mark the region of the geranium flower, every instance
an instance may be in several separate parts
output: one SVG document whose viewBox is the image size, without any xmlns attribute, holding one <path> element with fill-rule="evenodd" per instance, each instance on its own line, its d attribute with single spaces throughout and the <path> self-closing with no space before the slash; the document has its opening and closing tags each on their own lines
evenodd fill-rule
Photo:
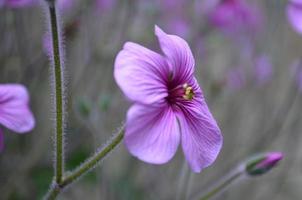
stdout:
<svg viewBox="0 0 302 200">
<path fill-rule="evenodd" d="M 297 32 L 301 34 L 302 34 L 302 0 L 290 0 L 287 6 L 287 15 L 288 19 L 292 26 L 295 30 Z"/>
<path fill-rule="evenodd" d="M 21 85 L 17 84 L 0 84 L 0 124 L 9 129 L 15 132 L 20 133 L 25 133 L 32 130 L 35 124 L 35 121 L 32 113 L 28 106 L 29 100 L 29 96 L 27 91 L 25 87 Z M 0 149 L 3 149 L 3 133 L 0 128 Z"/>
<path fill-rule="evenodd" d="M 35 0 L 4 0 L 4 5 L 11 8 L 15 8 L 28 7 L 33 5 L 37 3 L 39 1 Z"/>
<path fill-rule="evenodd" d="M 233 68 L 228 71 L 226 81 L 227 85 L 230 89 L 237 90 L 241 89 L 245 86 L 247 81 L 246 79 L 246 75 L 244 70 L 242 66 L 237 67 Z"/>
<path fill-rule="evenodd" d="M 217 27 L 222 31 L 228 34 L 237 36 L 237 35 L 242 33 L 249 34 L 257 32 L 261 27 L 263 21 L 263 17 L 258 7 L 249 4 L 242 0 L 224 0 L 219 4 L 218 4 L 216 8 L 212 10 L 212 11 L 209 15 L 210 22 Z"/>
<path fill-rule="evenodd" d="M 117 83 L 124 93 L 134 104 L 128 111 L 127 116 L 125 132 L 125 143 L 131 154 L 146 162 L 156 164 L 160 164 L 168 162 L 175 154 L 180 142 L 186 159 L 194 172 L 199 172 L 204 168 L 212 164 L 215 160 L 222 146 L 222 138 L 220 130 L 207 105 L 203 94 L 193 74 L 195 62 L 191 51 L 187 43 L 180 37 L 173 35 L 168 35 L 156 26 L 155 33 L 158 39 L 162 51 L 164 55 L 159 54 L 140 45 L 132 42 L 127 42 L 119 53 L 115 61 L 114 77 Z"/>
<path fill-rule="evenodd" d="M 256 58 L 255 63 L 255 67 L 254 72 L 255 80 L 258 85 L 262 85 L 268 82 L 272 79 L 273 71 L 273 67 L 270 58 L 266 55 L 265 54 Z"/>
</svg>

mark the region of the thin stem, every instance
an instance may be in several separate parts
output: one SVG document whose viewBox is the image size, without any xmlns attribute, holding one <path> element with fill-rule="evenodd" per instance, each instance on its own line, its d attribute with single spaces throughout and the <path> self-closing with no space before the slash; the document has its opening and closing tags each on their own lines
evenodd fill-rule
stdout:
<svg viewBox="0 0 302 200">
<path fill-rule="evenodd" d="M 64 157 L 63 152 L 64 154 L 63 143 L 63 128 L 64 124 L 63 119 L 63 90 L 62 85 L 63 79 L 62 72 L 60 48 L 59 40 L 59 36 L 58 23 L 56 9 L 55 4 L 49 5 L 50 19 L 51 25 L 51 29 L 53 52 L 52 56 L 53 56 L 54 69 L 55 81 L 55 86 L 56 118 L 56 129 L 55 146 L 56 150 L 55 169 L 55 179 L 56 183 L 61 184 L 64 171 Z"/>
<path fill-rule="evenodd" d="M 200 200 L 208 200 L 216 195 L 223 190 L 232 183 L 240 177 L 243 173 L 242 171 L 237 171 L 237 172 L 225 179 L 220 182 L 214 187 L 200 198 Z"/>
<path fill-rule="evenodd" d="M 64 180 L 60 186 L 63 187 L 71 183 L 77 179 L 82 175 L 86 173 L 95 167 L 100 161 L 104 159 L 106 155 L 114 149 L 122 140 L 124 136 L 124 129 L 122 128 L 119 132 L 112 140 L 112 141 L 103 148 L 96 152 L 92 157 L 88 159 L 80 166 L 71 172 Z"/>
<path fill-rule="evenodd" d="M 93 155 L 89 158 L 81 165 L 79 167 L 72 171 L 64 178 L 63 179 L 61 183 L 55 186 L 52 186 L 49 191 L 45 198 L 47 200 L 51 200 L 55 199 L 58 194 L 68 185 L 72 183 L 84 175 L 97 166 L 97 164 L 101 162 L 111 151 L 115 149 L 115 148 L 122 140 L 124 136 L 124 128 L 121 128 L 120 130 L 107 145 L 99 150 Z"/>
</svg>

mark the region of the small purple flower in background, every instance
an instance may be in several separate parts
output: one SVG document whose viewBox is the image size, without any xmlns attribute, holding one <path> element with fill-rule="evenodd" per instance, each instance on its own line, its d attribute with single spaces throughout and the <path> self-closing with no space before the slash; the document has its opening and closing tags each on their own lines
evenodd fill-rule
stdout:
<svg viewBox="0 0 302 200">
<path fill-rule="evenodd" d="M 258 7 L 253 6 L 247 3 L 243 0 L 223 0 L 209 15 L 209 19 L 211 23 L 225 33 L 233 35 L 233 34 L 237 35 L 239 33 L 256 33 L 261 28 L 263 19 L 262 15 Z"/>
<path fill-rule="evenodd" d="M 51 56 L 53 51 L 52 46 L 52 41 L 51 37 L 49 33 L 45 33 L 47 34 L 44 34 L 42 43 L 43 45 L 43 49 L 47 56 Z"/>
<path fill-rule="evenodd" d="M 102 12 L 104 12 L 112 10 L 116 4 L 117 3 L 116 0 L 97 0 L 96 3 L 96 5 L 99 11 L 100 10 Z"/>
<path fill-rule="evenodd" d="M 155 33 L 158 39 L 162 51 L 164 55 L 159 54 L 135 43 L 127 42 L 117 56 L 115 63 L 114 76 L 117 83 L 124 93 L 134 104 L 128 111 L 127 116 L 125 138 L 125 143 L 131 154 L 146 162 L 156 164 L 160 164 L 168 162 L 175 154 L 179 144 L 181 142 L 183 151 L 187 161 L 194 172 L 199 172 L 204 168 L 210 165 L 214 162 L 220 151 L 222 144 L 222 136 L 219 128 L 215 120 L 209 110 L 202 92 L 193 74 L 195 62 L 191 51 L 187 43 L 180 37 L 173 35 L 168 35 L 156 26 Z"/>
<path fill-rule="evenodd" d="M 18 8 L 27 7 L 35 5 L 38 1 L 36 0 L 6 0 L 2 1 L 4 2 L 3 4 L 8 7 L 11 8 Z"/>
<path fill-rule="evenodd" d="M 29 108 L 29 96 L 27 91 L 25 87 L 21 85 L 17 84 L 0 84 L 0 124 L 13 131 L 19 133 L 23 133 L 28 132 L 32 130 L 35 124 L 35 120 L 31 111 Z M 4 148 L 3 147 L 3 134 L 0 128 L 0 149 Z"/>
<path fill-rule="evenodd" d="M 242 88 L 246 85 L 247 80 L 246 79 L 246 75 L 244 69 L 240 66 L 235 68 L 234 68 L 228 71 L 227 76 L 226 83 L 228 87 L 234 90 L 238 90 Z"/>
<path fill-rule="evenodd" d="M 266 83 L 271 80 L 272 76 L 273 69 L 272 64 L 270 59 L 267 55 L 263 55 L 256 58 L 255 65 L 254 74 L 255 72 L 255 80 L 257 84 L 261 85 Z"/>
<path fill-rule="evenodd" d="M 302 0 L 289 0 L 286 11 L 287 11 L 287 15 L 288 19 L 292 26 L 295 30 L 297 32 L 301 34 L 302 34 Z"/>
<path fill-rule="evenodd" d="M 270 152 L 263 155 L 258 156 L 248 161 L 245 168 L 248 175 L 254 176 L 259 175 L 261 175 L 269 171 L 277 165 L 283 158 L 283 154 L 280 152 Z"/>
<path fill-rule="evenodd" d="M 171 17 L 168 21 L 167 25 L 167 29 L 172 32 L 176 33 L 176 34 L 181 36 L 182 37 L 188 37 L 189 33 L 190 27 L 189 23 L 184 18 L 178 17 Z"/>
<path fill-rule="evenodd" d="M 188 7 L 187 1 L 183 0 L 165 0 L 163 1 L 159 1 L 159 6 L 161 10 L 161 21 L 163 21 L 163 23 L 167 25 L 167 30 L 176 34 L 182 37 L 187 38 L 189 37 L 191 28 L 190 25 L 190 20 L 186 12 Z M 173 10 L 173 12 L 170 11 Z"/>
<path fill-rule="evenodd" d="M 66 11 L 71 9 L 74 4 L 74 0 L 57 0 L 57 4 L 58 8 L 62 11 Z"/>
</svg>

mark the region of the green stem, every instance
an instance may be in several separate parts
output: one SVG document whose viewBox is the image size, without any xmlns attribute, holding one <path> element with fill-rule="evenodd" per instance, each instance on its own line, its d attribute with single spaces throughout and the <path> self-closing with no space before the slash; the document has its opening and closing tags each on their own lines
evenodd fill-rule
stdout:
<svg viewBox="0 0 302 200">
<path fill-rule="evenodd" d="M 200 198 L 200 200 L 208 200 L 216 195 L 223 190 L 232 183 L 240 177 L 243 173 L 243 171 L 238 170 L 237 172 L 225 179 L 220 182 L 214 187 Z"/>
<path fill-rule="evenodd" d="M 64 160 L 63 135 L 63 128 L 64 124 L 63 119 L 63 92 L 62 83 L 63 81 L 61 61 L 60 46 L 58 24 L 56 9 L 54 3 L 49 5 L 50 20 L 51 24 L 51 29 L 53 52 L 52 56 L 54 67 L 55 82 L 55 86 L 56 118 L 56 129 L 55 146 L 56 150 L 55 169 L 55 179 L 56 183 L 61 184 L 64 170 Z"/>
<path fill-rule="evenodd" d="M 122 140 L 124 136 L 124 128 L 122 128 L 105 147 L 99 150 L 93 155 L 89 158 L 81 165 L 79 167 L 72 171 L 64 178 L 63 179 L 61 183 L 55 186 L 51 187 L 48 193 L 45 198 L 47 200 L 51 200 L 55 199 L 58 194 L 68 185 L 72 183 L 84 175 L 92 169 L 106 157 L 111 151 L 115 149 L 115 148 Z"/>
</svg>

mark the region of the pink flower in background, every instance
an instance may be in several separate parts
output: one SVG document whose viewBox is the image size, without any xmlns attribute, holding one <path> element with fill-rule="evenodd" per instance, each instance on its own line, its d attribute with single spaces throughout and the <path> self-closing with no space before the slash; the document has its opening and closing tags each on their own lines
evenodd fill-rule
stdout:
<svg viewBox="0 0 302 200">
<path fill-rule="evenodd" d="M 257 58 L 256 59 L 254 71 L 255 75 L 254 74 L 256 82 L 261 85 L 266 83 L 271 80 L 272 76 L 273 70 L 272 64 L 270 59 L 267 55 L 263 55 Z"/>
<path fill-rule="evenodd" d="M 71 9 L 72 8 L 74 4 L 74 0 L 57 0 L 57 4 L 58 8 L 62 11 L 66 11 Z"/>
<path fill-rule="evenodd" d="M 228 34 L 249 33 L 254 33 L 258 31 L 261 27 L 263 19 L 262 15 L 258 7 L 253 6 L 247 3 L 243 0 L 223 0 L 209 15 L 209 19 L 212 24 L 220 29 L 224 32 Z"/>
<path fill-rule="evenodd" d="M 0 0 L 0 6 L 3 5 L 4 5 L 10 8 L 19 8 L 28 7 L 32 6 L 39 5 L 39 0 Z M 64 11 L 70 9 L 74 3 L 74 0 L 57 0 L 57 5 L 59 9 Z"/>
<path fill-rule="evenodd" d="M 52 45 L 52 41 L 50 33 L 46 32 L 48 33 L 44 34 L 42 43 L 43 45 L 43 49 L 47 56 L 51 56 L 53 51 Z"/>
<path fill-rule="evenodd" d="M 202 92 L 193 74 L 195 62 L 191 51 L 187 43 L 180 37 L 173 35 L 168 35 L 156 26 L 155 33 L 158 39 L 161 49 L 164 55 L 159 54 L 135 43 L 127 42 L 117 56 L 115 63 L 114 76 L 117 83 L 124 93 L 134 104 L 128 111 L 127 116 L 125 138 L 125 143 L 131 154 L 146 162 L 156 164 L 160 164 L 168 162 L 175 154 L 180 142 L 186 159 L 194 172 L 199 172 L 204 168 L 212 164 L 215 160 L 222 146 L 222 138 L 220 130 L 207 105 Z"/>
<path fill-rule="evenodd" d="M 17 84 L 0 84 L 0 124 L 9 129 L 15 132 L 19 133 L 23 133 L 31 131 L 35 125 L 35 121 L 32 113 L 29 107 L 29 96 L 27 91 L 25 87 L 21 85 Z M 0 128 L 0 149 L 4 148 L 3 147 L 3 134 Z"/>
<path fill-rule="evenodd" d="M 228 71 L 227 76 L 227 86 L 232 89 L 234 90 L 238 90 L 242 88 L 246 85 L 247 80 L 246 79 L 246 75 L 244 69 L 240 66 L 235 68 L 234 68 Z"/>
<path fill-rule="evenodd" d="M 301 34 L 302 34 L 302 0 L 290 0 L 287 6 L 287 15 L 288 19 L 295 31 Z"/>
<path fill-rule="evenodd" d="M 167 25 L 167 29 L 172 32 L 176 33 L 176 34 L 181 36 L 182 37 L 188 37 L 190 30 L 190 26 L 188 22 L 184 18 L 178 17 L 171 17 L 168 21 Z"/>
<path fill-rule="evenodd" d="M 38 1 L 36 0 L 5 0 L 3 1 L 5 6 L 12 8 L 18 8 L 27 7 L 35 5 Z"/>
<path fill-rule="evenodd" d="M 96 3 L 98 9 L 103 12 L 112 10 L 116 4 L 117 3 L 116 0 L 97 0 Z"/>
</svg>

